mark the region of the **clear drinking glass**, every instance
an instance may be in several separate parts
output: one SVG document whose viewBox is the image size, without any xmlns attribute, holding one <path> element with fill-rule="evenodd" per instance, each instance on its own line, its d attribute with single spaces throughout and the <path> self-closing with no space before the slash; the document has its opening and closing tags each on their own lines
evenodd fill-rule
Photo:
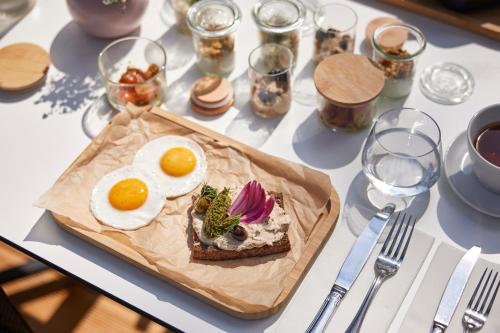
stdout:
<svg viewBox="0 0 500 333">
<path fill-rule="evenodd" d="M 314 20 L 316 28 L 314 46 L 314 51 L 313 60 L 315 65 L 319 64 L 322 60 L 329 56 L 340 53 L 349 52 L 353 52 L 354 46 L 356 27 L 358 18 L 354 10 L 347 6 L 341 4 L 331 3 L 322 6 L 317 9 L 314 16 Z"/>
<path fill-rule="evenodd" d="M 151 40 L 140 37 L 129 37 L 116 40 L 103 49 L 98 58 L 98 68 L 104 85 L 106 90 L 108 100 L 113 107 L 121 111 L 125 110 L 128 102 L 138 106 L 144 106 L 157 105 L 161 104 L 164 99 L 166 87 L 166 76 L 165 71 L 167 59 L 166 53 L 162 46 Z"/>
<path fill-rule="evenodd" d="M 414 196 L 427 191 L 436 183 L 440 175 L 441 163 L 441 135 L 439 127 L 433 118 L 421 111 L 409 108 L 386 111 L 375 122 L 366 140 L 362 154 L 362 163 L 364 173 L 375 188 L 386 195 L 394 197 L 405 197 Z"/>
<path fill-rule="evenodd" d="M 254 19 L 260 32 L 260 36 L 261 44 L 274 43 L 288 47 L 292 51 L 294 58 L 294 65 L 298 57 L 299 48 L 299 44 L 301 36 L 301 28 L 304 21 L 306 11 L 304 5 L 299 0 L 260 0 L 254 5 L 253 14 Z"/>
<path fill-rule="evenodd" d="M 271 44 L 264 44 L 254 49 L 249 56 L 249 75 L 251 87 L 251 105 L 255 113 L 260 116 L 266 118 L 278 116 L 286 113 L 289 111 L 292 99 L 291 86 L 291 80 L 293 61 L 293 55 L 290 49 L 282 45 L 269 43 Z"/>
<path fill-rule="evenodd" d="M 226 76 L 230 74 L 234 68 L 235 56 L 235 34 L 241 20 L 241 10 L 232 0 L 205 0 L 196 3 L 188 10 L 188 25 L 192 32 L 195 51 L 196 51 L 198 68 L 205 74 L 212 75 Z"/>
<path fill-rule="evenodd" d="M 418 57 L 422 54 L 426 47 L 426 40 L 422 32 L 417 28 L 411 25 L 402 23 L 382 25 L 374 31 L 372 38 L 373 60 L 384 72 L 386 77 L 386 81 L 383 95 L 392 98 L 398 98 L 406 96 L 411 92 Z M 401 40 L 400 35 L 404 36 L 402 44 L 396 45 L 392 45 L 391 41 L 396 40 Z"/>
</svg>

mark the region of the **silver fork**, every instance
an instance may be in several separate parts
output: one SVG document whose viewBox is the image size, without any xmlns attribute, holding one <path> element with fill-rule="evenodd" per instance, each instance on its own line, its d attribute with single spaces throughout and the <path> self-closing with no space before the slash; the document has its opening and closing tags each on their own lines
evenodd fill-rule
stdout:
<svg viewBox="0 0 500 333">
<path fill-rule="evenodd" d="M 488 270 L 486 267 L 472 295 L 462 319 L 463 326 L 466 333 L 479 330 L 483 327 L 487 320 L 490 311 L 492 307 L 500 285 L 500 279 L 497 283 L 498 272 L 496 272 L 493 279 L 490 284 L 490 279 L 494 269 L 490 270 L 486 280 L 481 289 L 481 290 L 478 296 L 477 293 Z M 495 292 L 491 293 L 495 284 L 496 282 Z M 486 296 L 484 294 L 487 289 Z"/>
<path fill-rule="evenodd" d="M 416 220 L 409 215 L 399 213 L 391 229 L 375 262 L 375 272 L 376 276 L 362 304 L 350 325 L 347 329 L 345 333 L 354 333 L 359 331 L 367 311 L 372 301 L 383 282 L 388 278 L 396 274 L 400 267 L 404 258 L 413 233 L 414 227 Z M 393 234 L 397 225 L 397 232 Z M 402 229 L 404 229 L 401 236 L 400 234 Z M 410 233 L 407 235 L 408 229 Z"/>
</svg>

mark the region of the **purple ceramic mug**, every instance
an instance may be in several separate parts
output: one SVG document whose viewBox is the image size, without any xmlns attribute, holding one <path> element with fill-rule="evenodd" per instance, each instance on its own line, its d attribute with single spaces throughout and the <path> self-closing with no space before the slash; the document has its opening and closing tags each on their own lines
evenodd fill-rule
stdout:
<svg viewBox="0 0 500 333">
<path fill-rule="evenodd" d="M 119 2 L 106 5 L 102 0 L 67 0 L 67 4 L 70 12 L 75 22 L 86 32 L 97 37 L 106 38 L 114 38 L 128 35 L 139 27 L 140 22 L 148 4 L 148 0 L 128 0 L 123 3 Z"/>
</svg>

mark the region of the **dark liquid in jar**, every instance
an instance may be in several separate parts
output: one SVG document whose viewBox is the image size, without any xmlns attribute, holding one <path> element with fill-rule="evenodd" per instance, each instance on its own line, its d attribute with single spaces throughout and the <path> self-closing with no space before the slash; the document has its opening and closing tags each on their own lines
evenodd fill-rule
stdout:
<svg viewBox="0 0 500 333">
<path fill-rule="evenodd" d="M 483 129 L 477 138 L 475 143 L 475 147 L 479 154 L 491 163 L 499 167 L 500 167 L 500 122 L 489 125 Z"/>
</svg>

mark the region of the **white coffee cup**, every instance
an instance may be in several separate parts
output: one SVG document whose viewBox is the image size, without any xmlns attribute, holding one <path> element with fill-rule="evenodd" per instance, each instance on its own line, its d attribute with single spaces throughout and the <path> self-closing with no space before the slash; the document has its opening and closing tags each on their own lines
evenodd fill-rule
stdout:
<svg viewBox="0 0 500 333">
<path fill-rule="evenodd" d="M 467 141 L 469 154 L 472 162 L 472 167 L 473 171 L 482 185 L 492 191 L 500 194 L 500 167 L 493 164 L 480 155 L 475 146 L 475 142 L 480 133 L 489 126 L 500 122 L 500 104 L 496 104 L 487 107 L 481 110 L 474 115 L 470 121 L 468 126 L 467 133 L 468 140 Z"/>
</svg>

